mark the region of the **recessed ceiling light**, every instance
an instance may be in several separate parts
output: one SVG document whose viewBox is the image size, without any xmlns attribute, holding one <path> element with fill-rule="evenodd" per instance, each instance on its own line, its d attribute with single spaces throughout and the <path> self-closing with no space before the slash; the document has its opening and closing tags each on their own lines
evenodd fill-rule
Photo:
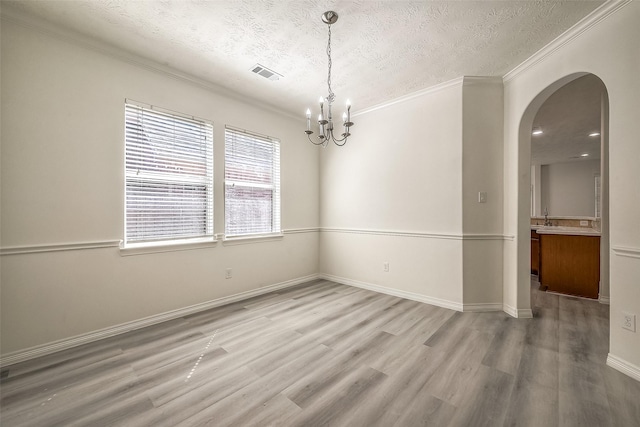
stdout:
<svg viewBox="0 0 640 427">
<path fill-rule="evenodd" d="M 587 157 L 590 155 L 588 153 L 585 153 L 581 154 L 581 157 Z"/>
<path fill-rule="evenodd" d="M 543 132 L 539 127 L 535 127 L 534 129 L 533 127 L 532 135 L 539 135 L 543 133 Z"/>
<path fill-rule="evenodd" d="M 593 137 L 600 136 L 600 132 L 593 132 L 588 135 L 591 137 Z"/>
</svg>

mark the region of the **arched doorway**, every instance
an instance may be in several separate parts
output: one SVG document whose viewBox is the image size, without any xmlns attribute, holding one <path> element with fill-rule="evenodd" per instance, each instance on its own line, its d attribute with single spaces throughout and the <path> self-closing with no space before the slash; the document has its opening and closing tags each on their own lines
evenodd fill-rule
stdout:
<svg viewBox="0 0 640 427">
<path fill-rule="evenodd" d="M 599 98 L 600 114 L 598 126 L 600 141 L 600 172 L 599 181 L 600 189 L 599 209 L 594 209 L 600 217 L 594 222 L 601 231 L 600 248 L 600 274 L 599 301 L 607 304 L 609 300 L 609 218 L 608 185 L 609 181 L 608 158 L 608 133 L 609 115 L 608 97 L 605 84 L 597 76 L 587 73 L 574 73 L 556 81 L 543 90 L 529 103 L 522 116 L 518 130 L 520 182 L 518 196 L 521 209 L 518 214 L 518 294 L 531 305 L 529 294 L 530 282 L 529 278 L 531 246 L 527 237 L 530 232 L 532 209 L 532 178 L 532 170 L 530 166 L 532 161 L 532 131 L 540 131 L 535 120 L 538 113 L 546 102 L 562 89 L 581 81 L 597 82 L 600 89 L 598 96 Z M 540 211 L 539 204 L 536 209 Z"/>
</svg>

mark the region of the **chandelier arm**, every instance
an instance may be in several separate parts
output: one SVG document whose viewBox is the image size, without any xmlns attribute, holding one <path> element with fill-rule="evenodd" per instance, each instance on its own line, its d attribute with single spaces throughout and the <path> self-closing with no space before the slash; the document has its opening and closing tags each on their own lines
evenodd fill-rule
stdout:
<svg viewBox="0 0 640 427">
<path fill-rule="evenodd" d="M 344 146 L 346 143 L 349 135 L 346 135 L 342 138 L 335 138 L 332 131 L 331 135 L 331 139 L 334 143 L 335 145 L 340 146 Z"/>
<path fill-rule="evenodd" d="M 318 145 L 323 145 L 325 143 L 326 139 L 325 137 L 325 140 L 320 140 L 320 142 L 315 142 L 310 138 L 310 134 L 307 134 L 307 136 L 310 142 L 315 145 L 320 146 Z"/>
<path fill-rule="evenodd" d="M 346 144 L 347 140 L 348 137 L 343 137 L 345 138 L 339 139 L 332 138 L 333 141 L 336 146 L 343 146 Z"/>
</svg>

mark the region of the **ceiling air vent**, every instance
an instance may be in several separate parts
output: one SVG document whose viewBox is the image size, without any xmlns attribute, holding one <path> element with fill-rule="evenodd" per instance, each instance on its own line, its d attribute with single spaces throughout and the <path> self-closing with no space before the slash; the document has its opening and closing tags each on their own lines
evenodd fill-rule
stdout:
<svg viewBox="0 0 640 427">
<path fill-rule="evenodd" d="M 255 64 L 251 69 L 252 72 L 273 81 L 278 80 L 282 75 L 259 64 Z"/>
</svg>

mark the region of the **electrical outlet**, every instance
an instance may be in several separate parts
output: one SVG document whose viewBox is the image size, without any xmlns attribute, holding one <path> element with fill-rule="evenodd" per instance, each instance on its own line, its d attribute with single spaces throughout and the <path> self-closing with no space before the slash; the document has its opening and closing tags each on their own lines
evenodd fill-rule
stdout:
<svg viewBox="0 0 640 427">
<path fill-rule="evenodd" d="M 580 226 L 586 226 L 584 227 L 588 226 L 588 221 L 582 220 L 580 222 Z"/>
<path fill-rule="evenodd" d="M 481 203 L 486 203 L 487 201 L 487 192 L 479 192 L 478 195 L 478 202 Z"/>
<path fill-rule="evenodd" d="M 231 268 L 227 268 L 225 271 L 225 279 L 231 279 L 232 277 L 232 270 Z"/>
<path fill-rule="evenodd" d="M 389 262 L 384 262 L 383 265 L 383 271 L 385 272 L 389 272 Z"/>
<path fill-rule="evenodd" d="M 631 331 L 634 332 L 636 331 L 636 315 L 634 314 L 623 312 L 623 320 L 622 327 Z"/>
</svg>

